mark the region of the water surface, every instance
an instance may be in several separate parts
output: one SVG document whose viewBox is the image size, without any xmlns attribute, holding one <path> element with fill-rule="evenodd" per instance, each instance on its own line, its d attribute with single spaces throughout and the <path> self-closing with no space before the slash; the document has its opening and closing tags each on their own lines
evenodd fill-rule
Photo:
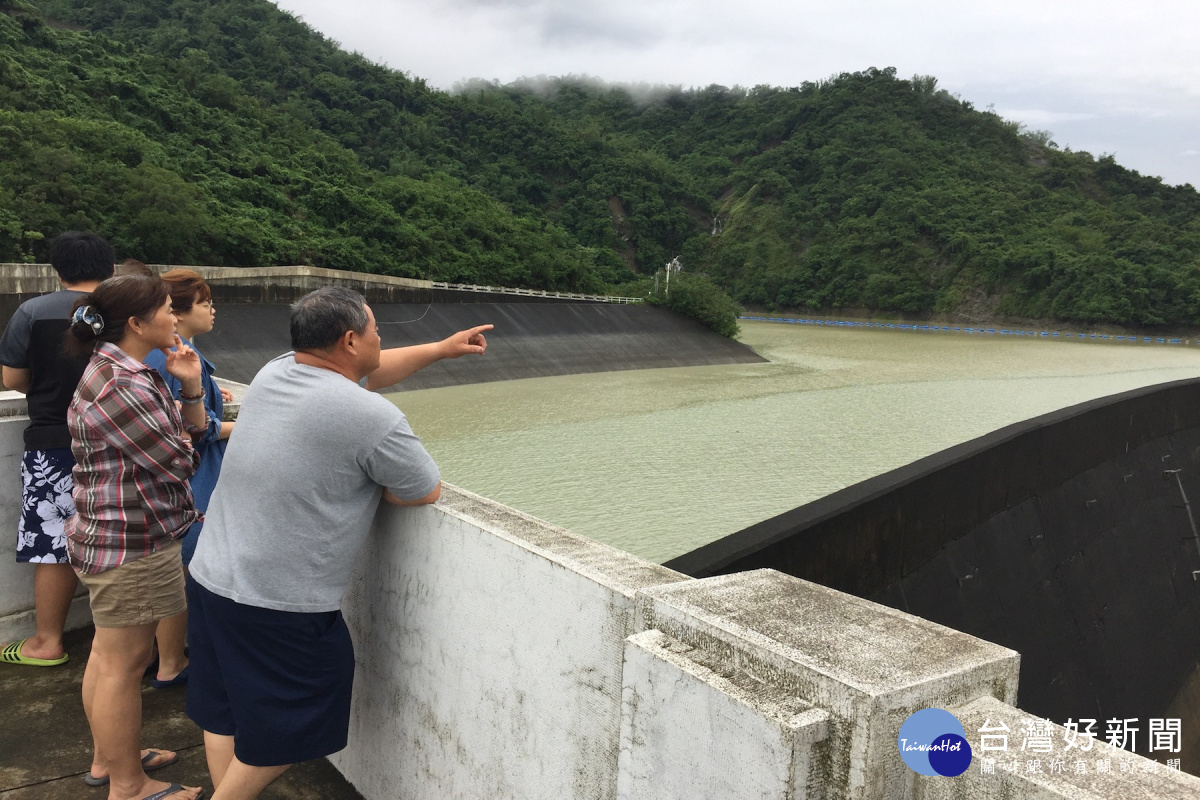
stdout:
<svg viewBox="0 0 1200 800">
<path fill-rule="evenodd" d="M 447 481 L 657 563 L 842 488 L 1017 421 L 1091 399 L 1155 383 L 1200 376 L 1200 348 L 851 329 L 743 322 L 741 338 L 771 363 L 630 371 L 519 380 L 391 394 L 440 466 Z"/>
</svg>

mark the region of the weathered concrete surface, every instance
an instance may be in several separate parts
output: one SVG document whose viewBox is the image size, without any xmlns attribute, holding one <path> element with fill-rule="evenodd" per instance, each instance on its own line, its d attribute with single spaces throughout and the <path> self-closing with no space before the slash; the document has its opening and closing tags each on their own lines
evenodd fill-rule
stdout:
<svg viewBox="0 0 1200 800">
<path fill-rule="evenodd" d="M 832 797 L 860 800 L 909 796 L 914 775 L 899 759 L 895 741 L 904 719 L 920 708 L 961 703 L 986 695 L 1015 703 L 1019 654 L 951 629 L 768 569 L 643 590 L 638 596 L 638 629 L 656 629 L 692 647 L 711 652 L 710 658 L 743 665 L 766 681 L 828 712 L 831 716 L 827 789 Z"/>
<path fill-rule="evenodd" d="M 615 796 L 624 639 L 632 632 L 633 595 L 640 587 L 684 580 L 684 576 L 447 485 L 435 508 L 383 509 L 343 608 L 355 639 L 358 664 L 350 747 L 332 761 L 371 800 L 400 796 L 440 797 L 610 798 Z"/>
<path fill-rule="evenodd" d="M 793 800 L 822 796 L 826 777 L 818 767 L 828 762 L 827 747 L 813 753 L 828 737 L 828 714 L 724 661 L 705 661 L 706 652 L 683 644 L 657 631 L 645 631 L 626 640 L 622 717 L 621 750 L 618 767 L 618 797 L 622 800 L 689 800 L 720 797 L 775 798 Z"/>
<path fill-rule="evenodd" d="M 81 685 L 93 632 L 90 627 L 71 632 L 65 639 L 70 662 L 58 668 L 35 668 L 0 664 L 0 797 L 4 800 L 102 800 L 107 792 L 86 786 L 81 778 L 90 765 L 92 741 L 82 706 Z M 154 773 L 155 778 L 205 787 L 207 798 L 213 795 L 203 750 L 201 731 L 183 714 L 184 689 L 155 690 L 146 683 L 143 687 L 143 746 L 172 749 L 180 753 L 180 762 Z M 324 758 L 293 767 L 261 795 L 262 800 L 362 800 L 361 796 Z"/>
<path fill-rule="evenodd" d="M 163 273 L 177 266 L 197 271 L 205 278 L 220 302 L 287 303 L 320 286 L 337 285 L 354 289 L 365 295 L 370 303 L 417 302 L 561 302 L 565 300 L 588 302 L 636 302 L 641 298 L 619 298 L 563 292 L 549 292 L 517 288 L 467 285 L 315 267 L 303 265 L 264 267 L 220 267 L 189 265 L 149 265 L 152 270 Z M 0 263 L 0 319 L 22 300 L 58 289 L 61 283 L 50 264 Z"/>
<path fill-rule="evenodd" d="M 187 266 L 205 277 L 220 302 L 288 303 L 307 292 L 325 285 L 338 285 L 354 289 L 367 296 L 370 302 L 427 302 L 433 299 L 433 285 L 430 281 L 304 266 L 276 267 L 223 267 Z M 19 303 L 34 296 L 58 290 L 62 285 L 50 264 L 25 264 L 1 263 L 0 268 L 0 319 L 6 320 Z M 173 268 L 167 265 L 151 265 L 159 273 Z"/>
<path fill-rule="evenodd" d="M 24 449 L 23 432 L 28 423 L 23 395 L 5 392 L 10 397 L 0 400 L 0 644 L 31 635 L 35 630 L 33 610 L 33 565 L 16 563 L 14 554 L 16 549 L 18 520 L 20 516 L 22 499 L 20 469 Z M 68 616 L 67 629 L 74 629 L 90 624 L 90 614 L 85 591 L 81 585 Z M 21 416 L 4 415 L 6 411 L 20 412 Z"/>
</svg>

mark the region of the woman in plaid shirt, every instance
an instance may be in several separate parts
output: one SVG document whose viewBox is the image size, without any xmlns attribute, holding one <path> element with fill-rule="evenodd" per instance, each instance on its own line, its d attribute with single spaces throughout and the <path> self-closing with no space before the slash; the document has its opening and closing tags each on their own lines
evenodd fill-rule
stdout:
<svg viewBox="0 0 1200 800">
<path fill-rule="evenodd" d="M 111 782 L 110 797 L 152 800 L 199 800 L 202 790 L 150 779 L 144 771 L 173 763 L 178 756 L 166 750 L 140 751 L 141 713 L 140 679 L 150 659 L 157 621 L 186 611 L 179 539 L 199 517 L 187 482 L 199 462 L 191 438 L 203 432 L 206 423 L 199 357 L 177 338 L 167 286 L 158 276 L 126 275 L 106 280 L 89 295 L 79 299 L 67 337 L 67 347 L 94 352 L 67 413 L 76 462 L 74 497 L 77 513 L 67 524 L 69 558 L 89 592 L 96 632 L 83 682 L 83 701 L 98 750 L 86 780 L 93 786 Z M 142 362 L 153 349 L 177 348 L 167 354 L 166 370 L 181 381 L 180 404 L 177 408 L 159 372 Z"/>
</svg>

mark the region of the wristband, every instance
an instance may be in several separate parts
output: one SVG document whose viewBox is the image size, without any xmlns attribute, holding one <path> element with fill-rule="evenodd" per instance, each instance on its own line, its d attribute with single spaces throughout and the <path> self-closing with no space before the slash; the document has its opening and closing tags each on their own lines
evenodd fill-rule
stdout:
<svg viewBox="0 0 1200 800">
<path fill-rule="evenodd" d="M 185 397 L 181 394 L 179 402 L 184 405 L 193 405 L 200 404 L 203 400 L 204 396 L 202 393 L 200 396 L 194 397 Z"/>
</svg>

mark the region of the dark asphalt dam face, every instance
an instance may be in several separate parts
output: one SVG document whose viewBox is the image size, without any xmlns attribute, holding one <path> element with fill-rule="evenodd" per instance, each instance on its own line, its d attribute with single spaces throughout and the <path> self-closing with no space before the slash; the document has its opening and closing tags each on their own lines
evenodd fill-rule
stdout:
<svg viewBox="0 0 1200 800">
<path fill-rule="evenodd" d="M 1181 753 L 1183 770 L 1200 772 L 1200 547 L 1194 530 L 1200 496 L 1200 378 L 1139 389 L 1077 405 L 1016 424 L 868 480 L 755 525 L 667 562 L 666 566 L 698 578 L 768 567 L 882 603 L 1021 652 L 1020 707 L 1055 721 L 1094 719 L 1102 738 L 1107 719 L 1140 720 L 1137 751 L 1148 756 L 1150 719 L 1180 718 L 1183 737 Z"/>
<path fill-rule="evenodd" d="M 484 358 L 467 357 L 439 362 L 416 374 L 392 390 L 399 391 L 524 378 L 617 370 L 764 362 L 751 348 L 706 329 L 700 324 L 657 306 L 592 303 L 406 303 L 372 305 L 385 349 L 439 340 L 457 331 L 482 324 L 496 325 L 487 335 L 488 351 Z M 215 329 L 197 340 L 198 347 L 217 365 L 219 376 L 247 384 L 266 361 L 290 349 L 287 304 L 218 304 Z"/>
</svg>

